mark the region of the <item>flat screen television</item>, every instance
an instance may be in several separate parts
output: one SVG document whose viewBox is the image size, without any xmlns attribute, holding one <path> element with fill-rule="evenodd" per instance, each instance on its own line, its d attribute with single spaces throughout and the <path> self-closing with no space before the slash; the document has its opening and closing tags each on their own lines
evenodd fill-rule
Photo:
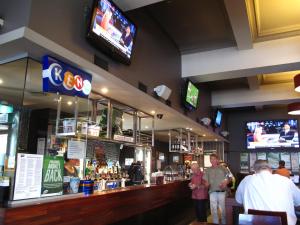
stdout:
<svg viewBox="0 0 300 225">
<path fill-rule="evenodd" d="M 190 110 L 196 109 L 198 105 L 199 95 L 199 90 L 194 83 L 193 83 L 189 80 L 187 80 L 187 81 L 184 88 L 183 93 L 183 103 L 186 108 Z"/>
<path fill-rule="evenodd" d="M 136 25 L 110 0 L 94 0 L 90 21 L 87 34 L 87 40 L 93 45 L 110 56 L 126 64 L 130 64 L 131 60 L 132 52 L 134 46 L 137 29 Z"/>
<path fill-rule="evenodd" d="M 281 120 L 272 120 L 254 121 L 250 121 L 246 123 L 246 135 L 247 149 L 251 150 L 252 149 L 294 149 L 299 148 L 298 127 L 298 123 L 297 119 L 285 119 Z"/>
<path fill-rule="evenodd" d="M 222 117 L 223 113 L 219 110 L 217 110 L 215 116 L 215 120 L 214 121 L 215 127 L 220 127 L 222 123 Z"/>
</svg>

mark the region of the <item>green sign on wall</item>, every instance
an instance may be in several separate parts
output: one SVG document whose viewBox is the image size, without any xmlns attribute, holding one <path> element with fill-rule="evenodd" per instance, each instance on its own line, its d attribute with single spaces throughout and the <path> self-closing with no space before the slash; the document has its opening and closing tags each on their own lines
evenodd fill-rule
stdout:
<svg viewBox="0 0 300 225">
<path fill-rule="evenodd" d="M 42 196 L 57 195 L 61 195 L 63 192 L 63 177 L 64 161 L 63 157 L 49 156 L 45 156 L 44 159 L 43 164 L 43 168 L 42 189 Z"/>
</svg>

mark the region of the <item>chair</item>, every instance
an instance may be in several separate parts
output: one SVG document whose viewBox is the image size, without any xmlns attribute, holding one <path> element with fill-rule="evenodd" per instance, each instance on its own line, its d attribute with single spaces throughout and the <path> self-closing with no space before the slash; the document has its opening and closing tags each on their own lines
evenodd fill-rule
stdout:
<svg viewBox="0 0 300 225">
<path fill-rule="evenodd" d="M 280 216 L 259 215 L 244 214 L 239 214 L 239 218 L 238 223 L 240 225 L 282 225 L 281 218 Z"/>
<path fill-rule="evenodd" d="M 286 212 L 272 211 L 257 210 L 253 209 L 248 209 L 248 214 L 257 215 L 263 215 L 274 216 L 278 216 L 282 219 L 281 220 L 282 225 L 288 225 L 287 220 L 287 214 Z"/>
</svg>

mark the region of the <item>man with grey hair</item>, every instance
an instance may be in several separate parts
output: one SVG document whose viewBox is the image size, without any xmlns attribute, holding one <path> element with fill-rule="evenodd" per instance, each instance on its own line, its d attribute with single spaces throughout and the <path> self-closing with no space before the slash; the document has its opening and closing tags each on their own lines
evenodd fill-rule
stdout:
<svg viewBox="0 0 300 225">
<path fill-rule="evenodd" d="M 295 225 L 297 220 L 295 213 L 294 205 L 299 207 L 300 203 L 300 189 L 289 179 L 285 177 L 281 176 L 277 174 L 272 174 L 272 171 L 267 161 L 265 160 L 256 160 L 254 166 L 255 174 L 251 175 L 245 177 L 240 184 L 237 189 L 235 198 L 237 202 L 243 204 L 246 213 L 250 209 L 262 210 L 271 211 L 284 211 L 287 213 L 288 225 Z"/>
</svg>

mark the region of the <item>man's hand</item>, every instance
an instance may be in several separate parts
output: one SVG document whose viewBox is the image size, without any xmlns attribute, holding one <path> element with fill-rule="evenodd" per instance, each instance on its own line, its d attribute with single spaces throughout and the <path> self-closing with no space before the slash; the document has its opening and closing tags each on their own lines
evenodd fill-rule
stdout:
<svg viewBox="0 0 300 225">
<path fill-rule="evenodd" d="M 224 179 L 220 184 L 219 186 L 221 189 L 225 189 L 226 188 L 228 183 L 229 183 L 229 180 L 228 179 Z"/>
</svg>

